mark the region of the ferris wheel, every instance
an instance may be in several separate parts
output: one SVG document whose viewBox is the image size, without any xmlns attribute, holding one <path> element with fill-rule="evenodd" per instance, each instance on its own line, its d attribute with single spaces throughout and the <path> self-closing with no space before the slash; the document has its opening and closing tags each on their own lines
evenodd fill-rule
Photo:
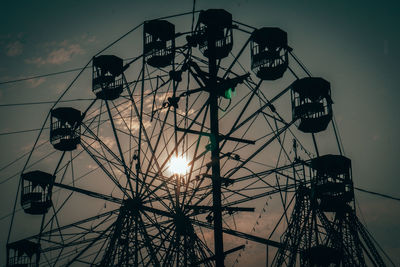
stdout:
<svg viewBox="0 0 400 267">
<path fill-rule="evenodd" d="M 233 19 L 230 13 L 221 9 L 211 9 L 146 21 L 128 33 L 142 46 L 136 54 L 117 55 L 106 53 L 123 38 L 95 55 L 61 96 L 61 100 L 82 92 L 90 92 L 95 98 L 86 104 L 70 101 L 68 106 L 58 103 L 50 110 L 22 172 L 17 199 L 24 212 L 13 216 L 7 251 L 7 266 L 71 266 L 219 266 L 240 264 L 240 257 L 257 244 L 266 251 L 267 265 L 280 266 L 363 266 L 369 261 L 382 267 L 384 263 L 371 238 L 356 216 L 350 159 L 344 156 L 333 118 L 330 82 L 321 77 L 312 77 L 288 44 L 287 32 L 275 27 L 256 28 Z M 256 229 L 258 224 L 265 224 L 261 230 Z"/>
</svg>

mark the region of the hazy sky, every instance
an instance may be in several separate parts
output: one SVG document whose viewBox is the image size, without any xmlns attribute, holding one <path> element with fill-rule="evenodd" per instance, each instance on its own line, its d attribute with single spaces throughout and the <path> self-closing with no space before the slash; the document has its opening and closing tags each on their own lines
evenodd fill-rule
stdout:
<svg viewBox="0 0 400 267">
<path fill-rule="evenodd" d="M 288 1 L 280 0 L 215 1 L 197 0 L 196 9 L 223 8 L 232 13 L 234 19 L 256 27 L 275 26 L 287 31 L 290 46 L 314 76 L 321 76 L 331 82 L 335 115 L 347 157 L 352 159 L 355 186 L 369 190 L 399 197 L 400 180 L 398 173 L 400 147 L 399 142 L 399 106 L 400 92 L 398 82 L 399 75 L 400 45 L 399 17 L 400 5 L 397 1 L 326 1 L 308 0 Z M 86 64 L 95 53 L 142 21 L 172 14 L 191 11 L 192 1 L 147 1 L 73 1 L 2 1 L 0 11 L 0 82 L 81 67 Z M 370 231 L 395 262 L 400 266 L 400 202 L 370 195 L 356 191 L 359 214 Z M 0 85 L 0 104 L 55 100 L 76 73 L 70 73 L 57 76 Z M 44 106 L 26 106 L 0 107 L 0 133 L 40 128 L 50 105 Z M 33 143 L 37 131 L 19 134 L 0 135 L 0 168 L 17 158 Z M 11 212 L 17 177 L 0 185 L 0 218 Z M 0 182 L 21 169 L 19 165 L 0 171 Z M 5 250 L 5 234 L 0 234 L 0 250 Z M 1 230 L 9 226 L 9 217 L 0 221 Z"/>
</svg>

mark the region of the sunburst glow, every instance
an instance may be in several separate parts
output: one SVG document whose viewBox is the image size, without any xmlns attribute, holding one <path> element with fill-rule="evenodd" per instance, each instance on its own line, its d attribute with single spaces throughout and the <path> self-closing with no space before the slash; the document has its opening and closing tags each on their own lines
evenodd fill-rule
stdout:
<svg viewBox="0 0 400 267">
<path fill-rule="evenodd" d="M 180 156 L 178 157 L 171 157 L 169 165 L 169 169 L 173 174 L 177 174 L 182 175 L 187 173 L 189 167 L 188 165 L 188 161 L 184 158 Z"/>
</svg>

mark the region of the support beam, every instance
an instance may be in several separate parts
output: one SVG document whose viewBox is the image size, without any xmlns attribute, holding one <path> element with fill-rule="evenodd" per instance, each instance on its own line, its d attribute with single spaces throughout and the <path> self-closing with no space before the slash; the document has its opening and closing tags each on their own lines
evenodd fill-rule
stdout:
<svg viewBox="0 0 400 267">
<path fill-rule="evenodd" d="M 54 182 L 53 186 L 69 190 L 83 194 L 100 199 L 106 200 L 112 202 L 120 204 L 122 204 L 122 199 L 121 199 L 106 195 L 91 191 L 83 189 L 68 185 L 60 183 Z"/>
<path fill-rule="evenodd" d="M 239 250 L 241 250 L 245 248 L 245 245 L 241 245 L 241 246 L 236 247 L 232 249 L 228 250 L 224 252 L 224 257 L 229 254 L 230 254 Z M 215 256 L 211 256 L 211 257 L 204 259 L 200 261 L 195 264 L 196 266 L 206 262 L 208 261 L 215 260 Z"/>
<path fill-rule="evenodd" d="M 70 228 L 76 227 L 82 224 L 92 221 L 108 216 L 112 216 L 113 214 L 117 214 L 119 211 L 119 209 L 115 209 L 89 218 L 72 223 L 61 227 L 57 229 L 53 229 L 42 233 L 43 236 L 47 235 L 51 235 L 53 233 L 57 232 Z M 38 233 L 37 235 L 34 235 L 27 238 L 25 239 L 34 239 L 39 237 Z"/>
<path fill-rule="evenodd" d="M 245 165 L 259 153 L 266 147 L 271 143 L 290 127 L 295 121 L 294 119 L 293 121 L 292 121 L 277 131 L 272 138 L 271 138 L 267 141 L 255 152 L 251 155 L 245 160 L 237 167 L 231 172 L 230 172 L 228 177 L 225 178 L 230 178 L 235 173 Z"/>
<path fill-rule="evenodd" d="M 263 244 L 279 248 L 282 246 L 281 243 L 271 240 L 256 236 L 234 230 L 225 228 L 222 228 L 222 232 L 238 237 L 252 241 L 262 244 Z M 212 225 L 208 223 L 199 221 L 197 220 L 192 219 L 190 220 L 193 224 L 210 229 L 214 229 Z"/>
<path fill-rule="evenodd" d="M 121 191 L 126 197 L 130 197 L 128 193 L 127 193 L 125 189 L 119 182 L 104 166 L 98 159 L 83 142 L 81 142 L 81 146 L 92 158 L 104 172 L 114 183 Z"/>
<path fill-rule="evenodd" d="M 254 140 L 250 140 L 238 138 L 232 137 L 228 135 L 221 135 L 220 133 L 219 137 L 219 141 L 225 140 L 239 142 L 249 144 L 255 145 L 255 141 Z M 195 134 L 203 136 L 212 136 L 212 134 L 211 133 L 203 132 L 187 129 L 179 128 L 180 127 L 175 127 L 175 130 L 187 133 Z"/>
</svg>

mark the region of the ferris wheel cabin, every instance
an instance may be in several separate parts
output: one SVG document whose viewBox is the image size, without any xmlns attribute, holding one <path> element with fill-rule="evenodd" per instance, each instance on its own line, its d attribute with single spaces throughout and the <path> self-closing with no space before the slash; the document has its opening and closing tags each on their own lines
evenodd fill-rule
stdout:
<svg viewBox="0 0 400 267">
<path fill-rule="evenodd" d="M 228 12 L 222 9 L 210 9 L 205 11 L 201 11 L 200 16 L 199 14 L 200 32 L 198 42 L 200 51 L 205 57 L 209 57 L 208 44 L 208 40 L 211 35 L 215 37 L 215 53 L 216 59 L 221 59 L 227 57 L 232 49 L 233 45 L 232 24 L 232 15 Z"/>
<path fill-rule="evenodd" d="M 28 240 L 22 240 L 7 244 L 7 267 L 31 267 L 38 266 L 39 260 L 40 248 L 40 244 L 38 244 Z"/>
<path fill-rule="evenodd" d="M 147 63 L 151 66 L 157 68 L 162 68 L 172 64 L 174 59 L 175 51 L 175 26 L 171 23 L 167 21 L 163 20 L 154 20 L 145 22 L 144 27 L 144 52 Z"/>
<path fill-rule="evenodd" d="M 82 116 L 80 111 L 70 107 L 62 107 L 51 110 L 50 136 L 50 140 L 54 148 L 61 151 L 71 151 L 77 148 L 77 145 L 80 144 L 80 125 Z"/>
<path fill-rule="evenodd" d="M 28 172 L 21 175 L 22 181 L 21 206 L 27 214 L 31 214 L 35 215 L 47 213 L 52 204 L 50 197 L 50 186 L 54 180 L 54 176 L 48 173 L 40 171 L 31 171 L 33 172 Z"/>
<path fill-rule="evenodd" d="M 308 133 L 316 133 L 325 130 L 332 118 L 332 105 L 330 83 L 322 78 L 311 77 L 307 77 L 295 81 L 292 85 L 291 95 L 292 103 L 292 110 L 293 120 L 299 120 L 297 126 L 300 131 Z"/>
<path fill-rule="evenodd" d="M 351 160 L 346 157 L 339 155 L 329 155 L 331 154 L 312 159 L 311 166 L 315 171 L 313 183 L 313 192 L 319 208 L 325 212 L 344 212 L 349 208 L 348 204 L 354 200 L 354 195 L 353 184 L 351 176 Z"/>
<path fill-rule="evenodd" d="M 123 68 L 123 60 L 117 56 L 111 55 L 101 55 L 93 58 L 92 67 L 93 65 L 92 91 L 94 92 L 97 98 L 104 100 L 113 100 L 119 97 L 123 90 L 123 82 L 122 78 Z"/>
<path fill-rule="evenodd" d="M 265 80 L 275 80 L 282 77 L 288 66 L 288 56 L 287 33 L 279 28 L 269 27 L 265 27 L 256 30 L 252 33 L 251 40 L 251 68 L 258 78 Z"/>
</svg>

